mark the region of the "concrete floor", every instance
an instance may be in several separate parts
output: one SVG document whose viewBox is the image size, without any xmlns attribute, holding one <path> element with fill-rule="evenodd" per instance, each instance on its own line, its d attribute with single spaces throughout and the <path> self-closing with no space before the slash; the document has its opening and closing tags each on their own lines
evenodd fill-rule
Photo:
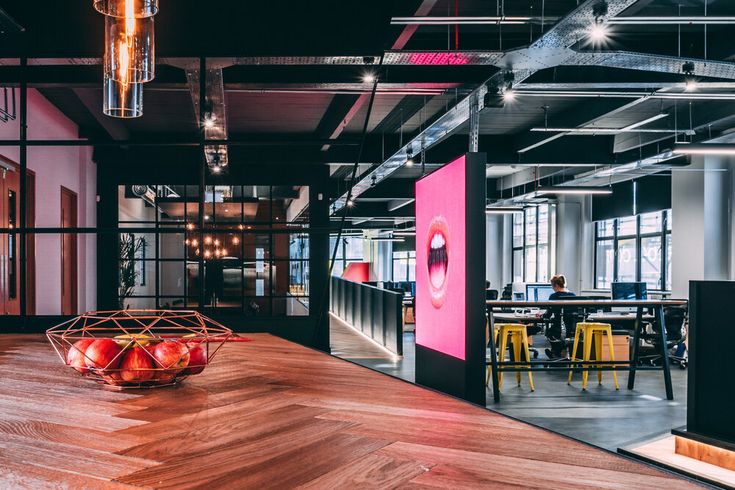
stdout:
<svg viewBox="0 0 735 490">
<path fill-rule="evenodd" d="M 609 450 L 615 450 L 669 433 L 672 428 L 680 427 L 686 424 L 686 371 L 674 365 L 671 371 L 675 399 L 671 401 L 666 400 L 662 371 L 637 372 L 635 390 L 627 390 L 627 373 L 619 373 L 620 391 L 615 392 L 611 372 L 604 372 L 602 386 L 598 386 L 595 373 L 591 373 L 587 392 L 581 391 L 581 374 L 576 374 L 570 387 L 566 383 L 566 372 L 534 373 L 535 392 L 529 391 L 527 375 L 523 374 L 520 388 L 516 386 L 514 374 L 506 374 L 500 403 L 494 405 L 491 392 L 488 388 L 487 407 L 492 410 Z M 415 381 L 415 338 L 413 333 L 405 333 L 404 338 L 404 354 L 402 358 L 386 355 L 382 357 L 341 357 L 365 366 L 411 382 Z M 536 336 L 535 340 L 542 359 L 544 347 L 543 337 Z M 371 342 L 359 336 L 349 336 L 350 342 Z M 347 352 L 346 346 L 334 346 L 336 352 Z M 349 328 L 332 321 L 332 329 Z M 359 347 L 350 345 L 352 351 Z"/>
</svg>

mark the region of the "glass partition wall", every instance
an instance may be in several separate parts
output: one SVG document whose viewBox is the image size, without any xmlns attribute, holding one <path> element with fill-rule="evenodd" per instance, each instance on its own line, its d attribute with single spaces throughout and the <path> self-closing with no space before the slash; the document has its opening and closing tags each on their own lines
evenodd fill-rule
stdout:
<svg viewBox="0 0 735 490">
<path fill-rule="evenodd" d="M 121 232 L 119 238 L 119 303 L 122 308 L 215 308 L 219 311 L 250 316 L 299 316 L 309 314 L 309 219 L 291 207 L 302 188 L 287 186 L 212 185 L 204 187 L 204 195 L 200 196 L 199 187 L 186 185 L 120 185 L 118 189 L 118 216 L 120 228 L 143 229 L 143 233 Z M 200 229 L 200 201 L 203 197 L 203 225 Z"/>
</svg>

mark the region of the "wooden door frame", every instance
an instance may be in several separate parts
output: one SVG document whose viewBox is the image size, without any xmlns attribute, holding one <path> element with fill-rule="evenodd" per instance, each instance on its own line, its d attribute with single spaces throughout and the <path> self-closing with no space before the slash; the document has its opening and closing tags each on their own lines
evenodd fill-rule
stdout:
<svg viewBox="0 0 735 490">
<path fill-rule="evenodd" d="M 76 234 L 71 234 L 73 238 L 73 249 L 71 269 L 71 279 L 72 287 L 71 296 L 72 310 L 71 314 L 75 314 L 78 310 L 78 244 Z M 61 226 L 63 229 L 63 207 L 65 195 L 72 198 L 73 207 L 72 214 L 73 219 L 71 228 L 76 228 L 78 217 L 78 194 L 64 186 L 60 186 L 60 214 Z M 67 314 L 63 312 L 64 307 L 63 298 L 64 278 L 64 234 L 62 234 L 60 243 L 61 265 L 61 310 L 62 314 Z"/>
<path fill-rule="evenodd" d="M 26 272 L 26 288 L 24 292 L 18 286 L 18 296 L 25 294 L 26 300 L 26 312 L 21 311 L 20 315 L 35 315 L 36 311 L 36 278 L 35 273 L 36 269 L 35 252 L 35 235 L 25 232 L 20 232 L 26 234 L 25 268 Z M 26 228 L 30 229 L 35 228 L 36 209 L 35 190 L 36 175 L 34 170 L 26 169 L 27 175 L 26 184 Z M 2 167 L 10 168 L 20 176 L 20 165 L 16 162 L 0 154 L 0 163 Z M 18 246 L 18 253 L 19 271 L 22 266 L 20 259 L 23 254 Z M 17 191 L 18 199 L 18 206 L 20 209 L 20 183 Z M 19 285 L 20 287 L 20 278 L 18 278 Z"/>
</svg>

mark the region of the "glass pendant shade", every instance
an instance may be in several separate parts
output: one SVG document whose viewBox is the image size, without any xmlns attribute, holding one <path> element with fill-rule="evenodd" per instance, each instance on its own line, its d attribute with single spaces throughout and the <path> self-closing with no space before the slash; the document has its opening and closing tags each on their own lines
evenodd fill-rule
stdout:
<svg viewBox="0 0 735 490">
<path fill-rule="evenodd" d="M 105 77 L 103 91 L 103 111 L 105 115 L 120 118 L 135 118 L 143 115 L 143 85 L 140 83 L 124 83 Z"/>
<path fill-rule="evenodd" d="M 153 80 L 155 76 L 155 45 L 154 22 L 153 17 L 138 19 L 110 17 L 105 17 L 105 40 L 104 77 L 123 83 L 143 83 Z"/>
<path fill-rule="evenodd" d="M 94 8 L 99 12 L 105 15 L 114 17 L 123 18 L 127 17 L 132 18 L 143 18 L 155 16 L 158 11 L 158 0 L 93 0 Z"/>
</svg>

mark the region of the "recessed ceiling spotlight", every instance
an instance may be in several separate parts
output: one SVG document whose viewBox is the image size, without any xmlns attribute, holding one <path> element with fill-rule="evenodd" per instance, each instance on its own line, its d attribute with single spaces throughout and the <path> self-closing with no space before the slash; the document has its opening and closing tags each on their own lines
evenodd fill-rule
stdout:
<svg viewBox="0 0 735 490">
<path fill-rule="evenodd" d="M 210 129 L 212 129 L 215 125 L 216 120 L 216 116 L 211 111 L 207 111 L 204 116 L 203 123 L 205 128 Z"/>
<path fill-rule="evenodd" d="M 604 44 L 608 40 L 610 32 L 608 26 L 603 22 L 596 22 L 591 25 L 588 33 L 589 37 L 593 44 L 597 45 Z"/>
</svg>

